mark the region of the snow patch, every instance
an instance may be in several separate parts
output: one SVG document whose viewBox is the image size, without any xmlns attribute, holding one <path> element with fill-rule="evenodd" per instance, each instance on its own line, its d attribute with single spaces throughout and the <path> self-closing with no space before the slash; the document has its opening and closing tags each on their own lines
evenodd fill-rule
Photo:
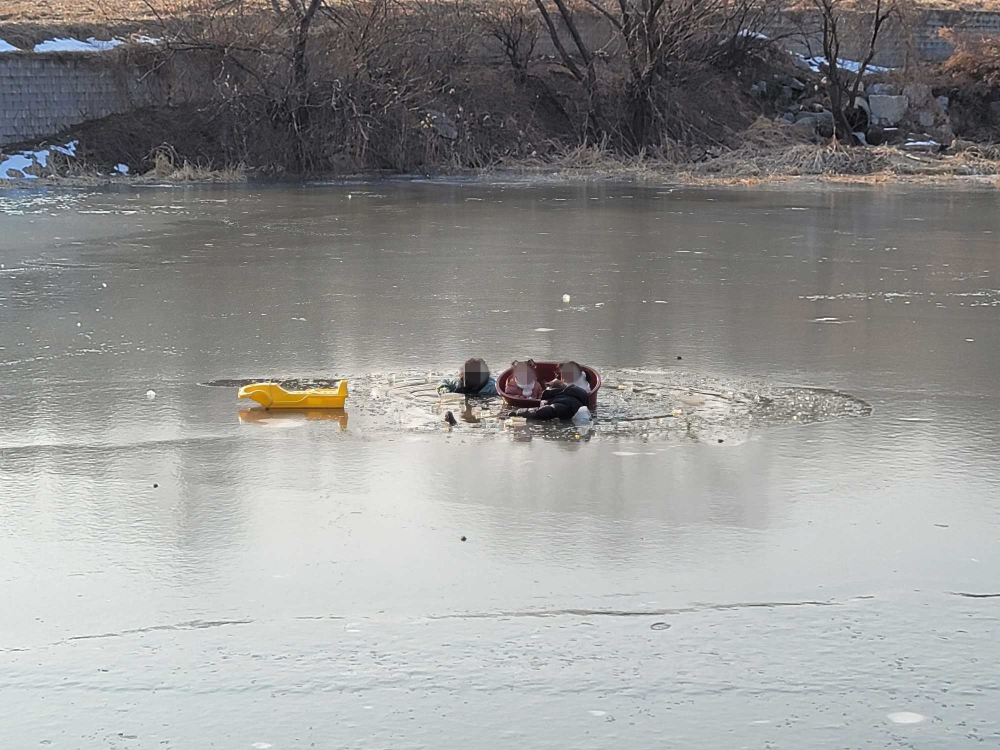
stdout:
<svg viewBox="0 0 1000 750">
<path fill-rule="evenodd" d="M 85 52 L 108 51 L 124 44 L 120 39 L 98 40 L 94 37 L 89 37 L 85 42 L 74 38 L 58 38 L 44 41 L 34 46 L 34 52 L 39 53 L 62 52 Z"/>
<path fill-rule="evenodd" d="M 824 56 L 806 57 L 797 53 L 796 57 L 814 72 L 819 73 L 830 64 Z M 860 70 L 861 62 L 850 60 L 837 58 L 838 66 L 842 69 L 852 73 L 856 73 Z M 865 70 L 865 74 L 873 74 L 890 72 L 892 68 L 874 65 L 868 65 Z"/>
<path fill-rule="evenodd" d="M 0 53 L 5 53 L 16 52 L 20 50 L 1 38 L 0 39 Z"/>
<path fill-rule="evenodd" d="M 915 724 L 922 723 L 927 717 L 915 712 L 901 711 L 903 712 L 894 712 L 886 715 L 891 722 L 898 724 Z"/>
<path fill-rule="evenodd" d="M 122 175 L 127 175 L 129 172 L 129 168 L 126 164 L 120 163 L 115 168 L 118 173 Z"/>
<path fill-rule="evenodd" d="M 25 171 L 38 167 L 45 168 L 48 164 L 48 160 L 52 151 L 74 157 L 78 141 L 73 141 L 62 146 L 35 150 L 24 151 L 7 156 L 0 155 L 0 180 L 7 179 L 37 179 L 37 176 Z"/>
</svg>

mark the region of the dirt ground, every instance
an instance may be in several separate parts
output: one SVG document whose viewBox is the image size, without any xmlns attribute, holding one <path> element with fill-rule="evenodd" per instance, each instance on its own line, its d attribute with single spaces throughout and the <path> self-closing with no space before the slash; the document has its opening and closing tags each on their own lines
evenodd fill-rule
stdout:
<svg viewBox="0 0 1000 750">
<path fill-rule="evenodd" d="M 97 24 L 111 23 L 121 20 L 145 20 L 155 17 L 154 11 L 161 13 L 179 13 L 194 4 L 187 0 L 106 0 L 4 0 L 0 7 L 0 24 L 76 23 Z"/>
<path fill-rule="evenodd" d="M 4 24 L 110 24 L 117 22 L 150 20 L 159 15 L 178 14 L 199 6 L 205 7 L 205 0 L 1 0 L 0 5 L 0 30 Z M 1000 10 L 1000 0 L 914 0 L 918 6 L 929 8 L 978 10 Z M 264 4 L 267 0 L 250 0 Z"/>
</svg>

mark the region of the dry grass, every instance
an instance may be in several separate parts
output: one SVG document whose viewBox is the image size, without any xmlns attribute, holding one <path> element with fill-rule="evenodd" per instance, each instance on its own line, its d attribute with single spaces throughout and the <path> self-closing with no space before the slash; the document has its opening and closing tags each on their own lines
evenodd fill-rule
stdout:
<svg viewBox="0 0 1000 750">
<path fill-rule="evenodd" d="M 23 24 L 106 24 L 124 20 L 133 21 L 151 20 L 156 17 L 151 8 L 164 15 L 181 15 L 188 11 L 194 3 L 189 0 L 106 0 L 3 0 L 0 9 L 0 23 Z"/>
<path fill-rule="evenodd" d="M 957 153 L 947 156 L 917 155 L 891 147 L 861 148 L 843 146 L 834 141 L 819 145 L 803 141 L 792 129 L 761 119 L 746 132 L 741 146 L 710 158 L 697 158 L 691 149 L 672 149 L 671 153 L 622 157 L 604 144 L 561 150 L 553 158 L 516 161 L 503 165 L 509 170 L 574 179 L 623 179 L 652 182 L 663 181 L 697 184 L 753 185 L 804 179 L 868 184 L 905 181 L 929 182 L 962 178 L 990 178 L 988 184 L 996 184 L 1000 169 L 1000 147 L 970 145 Z"/>
<path fill-rule="evenodd" d="M 220 168 L 209 165 L 194 164 L 184 159 L 179 159 L 172 149 L 161 146 L 152 156 L 153 168 L 138 178 L 138 182 L 206 182 L 227 183 L 246 182 L 248 171 L 244 164 L 230 165 Z"/>
<path fill-rule="evenodd" d="M 948 31 L 943 35 L 956 46 L 955 51 L 943 66 L 943 71 L 954 83 L 972 87 L 979 91 L 988 93 L 1000 87 L 1000 39 L 980 36 L 964 36 L 956 32 Z"/>
<path fill-rule="evenodd" d="M 104 24 L 122 21 L 146 21 L 154 19 L 157 14 L 165 16 L 182 15 L 198 6 L 204 6 L 196 0 L 1 0 L 0 5 L 0 24 Z M 914 0 L 918 7 L 932 9 L 986 10 L 991 11 L 1000 10 L 1000 0 Z M 263 6 L 267 6 L 267 0 L 259 0 Z M 794 0 L 788 5 L 802 5 Z"/>
</svg>

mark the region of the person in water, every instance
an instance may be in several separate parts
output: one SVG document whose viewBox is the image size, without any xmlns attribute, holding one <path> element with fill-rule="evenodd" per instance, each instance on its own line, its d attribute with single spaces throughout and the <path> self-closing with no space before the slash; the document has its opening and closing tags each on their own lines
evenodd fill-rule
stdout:
<svg viewBox="0 0 1000 750">
<path fill-rule="evenodd" d="M 533 360 L 517 361 L 512 362 L 513 372 L 506 384 L 506 391 L 513 395 L 523 398 L 539 399 L 544 389 Z"/>
<path fill-rule="evenodd" d="M 493 396 L 497 395 L 495 378 L 491 375 L 487 364 L 480 358 L 471 358 L 465 362 L 461 368 L 457 379 L 444 379 L 437 386 L 437 393 L 449 392 L 475 396 Z"/>
<path fill-rule="evenodd" d="M 585 384 L 586 378 L 578 364 L 569 361 L 560 364 L 557 370 L 557 379 L 549 383 L 541 395 L 542 406 L 535 408 L 525 408 L 513 410 L 513 416 L 543 421 L 555 419 L 572 419 L 581 408 L 588 408 L 589 400 L 589 384 L 585 387 L 578 384 L 579 380 L 578 375 L 582 375 Z"/>
<path fill-rule="evenodd" d="M 583 368 L 576 361 L 565 361 L 560 363 L 557 369 L 557 378 L 562 381 L 571 384 L 576 385 L 589 392 L 590 386 Z"/>
</svg>

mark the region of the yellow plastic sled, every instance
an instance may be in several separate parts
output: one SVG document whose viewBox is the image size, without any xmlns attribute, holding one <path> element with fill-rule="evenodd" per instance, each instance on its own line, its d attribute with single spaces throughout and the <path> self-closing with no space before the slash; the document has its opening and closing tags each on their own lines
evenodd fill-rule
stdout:
<svg viewBox="0 0 1000 750">
<path fill-rule="evenodd" d="M 340 380 L 335 388 L 318 388 L 299 391 L 287 391 L 277 384 L 271 382 L 250 384 L 240 388 L 238 397 L 253 400 L 266 409 L 343 409 L 348 395 L 347 380 Z"/>
</svg>

